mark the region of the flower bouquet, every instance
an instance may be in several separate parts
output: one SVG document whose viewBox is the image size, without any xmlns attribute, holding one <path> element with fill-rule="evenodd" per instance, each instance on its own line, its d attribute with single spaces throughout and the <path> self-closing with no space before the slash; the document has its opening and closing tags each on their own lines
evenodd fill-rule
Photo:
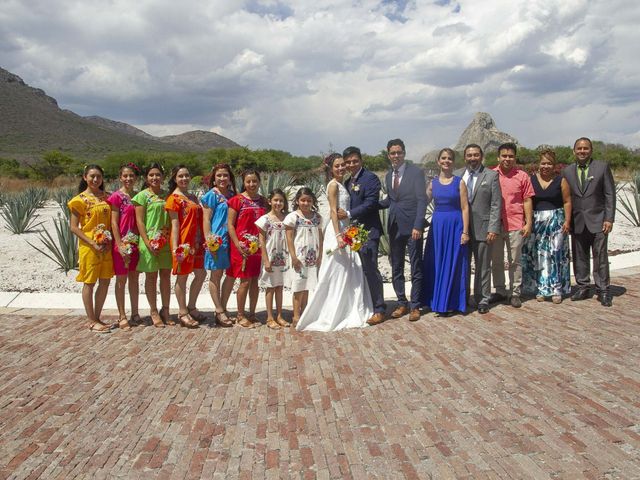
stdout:
<svg viewBox="0 0 640 480">
<path fill-rule="evenodd" d="M 180 245 L 174 249 L 174 253 L 176 260 L 178 264 L 177 268 L 177 272 L 179 275 L 182 263 L 193 253 L 192 249 L 189 243 L 180 244 Z"/>
<path fill-rule="evenodd" d="M 208 249 L 215 259 L 217 258 L 217 253 L 216 253 L 223 244 L 223 240 L 222 236 L 212 233 L 207 235 L 204 247 Z"/>
<path fill-rule="evenodd" d="M 110 231 L 106 229 L 106 225 L 101 223 L 96 226 L 93 231 L 93 239 L 96 244 L 101 246 L 109 244 L 112 240 L 112 235 Z"/>
<path fill-rule="evenodd" d="M 241 241 L 242 246 L 248 251 L 250 256 L 258 252 L 259 246 L 259 241 L 258 236 L 246 233 Z M 243 256 L 242 268 L 242 272 L 244 272 L 246 268 L 246 263 L 247 257 Z"/>
<path fill-rule="evenodd" d="M 156 231 L 153 236 L 149 238 L 149 243 L 152 250 L 157 253 L 167 244 L 168 240 L 168 233 L 166 229 L 161 229 L 163 230 Z"/>
<path fill-rule="evenodd" d="M 365 229 L 363 225 L 359 224 L 355 224 L 348 227 L 342 232 L 340 233 L 340 237 L 345 244 L 349 247 L 351 251 L 355 252 L 359 251 L 368 239 L 369 231 Z M 333 255 L 338 248 L 326 251 L 327 256 Z"/>
<path fill-rule="evenodd" d="M 126 235 L 121 238 L 121 243 L 120 252 L 123 253 L 127 256 L 125 260 L 125 266 L 128 267 L 129 265 L 131 255 L 138 249 L 139 236 L 135 234 L 130 230 Z"/>
</svg>

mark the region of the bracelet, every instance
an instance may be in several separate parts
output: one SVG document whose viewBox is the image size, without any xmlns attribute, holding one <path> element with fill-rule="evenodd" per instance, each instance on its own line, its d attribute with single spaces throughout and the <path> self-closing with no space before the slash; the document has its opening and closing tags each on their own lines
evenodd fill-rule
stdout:
<svg viewBox="0 0 640 480">
<path fill-rule="evenodd" d="M 462 232 L 462 236 L 463 235 L 469 236 L 469 233 L 465 232 Z"/>
</svg>

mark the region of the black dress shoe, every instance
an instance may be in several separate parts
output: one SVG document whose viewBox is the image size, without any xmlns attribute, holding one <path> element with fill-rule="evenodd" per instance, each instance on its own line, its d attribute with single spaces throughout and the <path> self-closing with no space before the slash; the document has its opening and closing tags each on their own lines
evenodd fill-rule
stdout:
<svg viewBox="0 0 640 480">
<path fill-rule="evenodd" d="M 572 302 L 573 301 L 579 301 L 584 300 L 590 297 L 588 289 L 582 289 L 584 290 L 579 290 L 574 293 L 571 297 Z"/>
<path fill-rule="evenodd" d="M 481 314 L 485 314 L 489 312 L 489 307 L 488 305 L 484 303 L 480 303 L 478 306 L 478 312 Z"/>
<path fill-rule="evenodd" d="M 506 296 L 500 293 L 494 293 L 490 295 L 489 303 L 498 303 L 503 302 L 507 300 Z"/>
<path fill-rule="evenodd" d="M 609 307 L 613 306 L 612 305 L 612 296 L 608 293 L 601 293 L 598 298 L 602 306 Z"/>
</svg>

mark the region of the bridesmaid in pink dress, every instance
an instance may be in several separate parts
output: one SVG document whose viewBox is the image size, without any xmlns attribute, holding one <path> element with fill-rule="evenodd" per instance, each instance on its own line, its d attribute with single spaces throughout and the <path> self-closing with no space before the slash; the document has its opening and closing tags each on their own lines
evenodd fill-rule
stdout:
<svg viewBox="0 0 640 480">
<path fill-rule="evenodd" d="M 122 187 L 110 195 L 107 200 L 111 207 L 111 225 L 113 234 L 112 251 L 113 265 L 116 276 L 115 294 L 119 315 L 119 328 L 127 331 L 131 329 L 131 325 L 140 323 L 140 317 L 138 311 L 138 305 L 139 287 L 137 267 L 139 256 L 137 245 L 127 240 L 139 237 L 134 206 L 130 201 L 134 193 L 133 189 L 138 179 L 140 170 L 135 164 L 130 163 L 120 167 L 119 178 Z M 125 288 L 128 279 L 131 310 L 130 322 L 127 318 L 125 308 Z"/>
</svg>

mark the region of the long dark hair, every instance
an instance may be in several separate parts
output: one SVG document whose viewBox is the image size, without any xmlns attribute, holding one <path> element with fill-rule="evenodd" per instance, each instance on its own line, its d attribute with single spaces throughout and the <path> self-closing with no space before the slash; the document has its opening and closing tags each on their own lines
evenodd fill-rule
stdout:
<svg viewBox="0 0 640 480">
<path fill-rule="evenodd" d="M 156 162 L 153 162 L 145 168 L 144 173 L 144 178 L 143 187 L 148 189 L 149 185 L 147 181 L 147 177 L 150 171 L 154 169 L 158 169 L 164 177 L 165 171 L 162 165 Z"/>
<path fill-rule="evenodd" d="M 230 181 L 229 190 L 235 195 L 236 191 L 235 177 L 230 166 L 225 163 L 220 163 L 213 166 L 211 171 L 208 185 L 210 189 L 214 188 L 215 184 L 215 176 L 218 170 L 227 170 L 229 177 Z"/>
<path fill-rule="evenodd" d="M 324 158 L 323 162 L 325 173 L 325 179 L 327 184 L 333 177 L 333 172 L 332 170 L 334 161 L 339 158 L 343 158 L 341 154 L 337 153 L 332 153 Z"/>
<path fill-rule="evenodd" d="M 268 197 L 269 203 L 275 195 L 279 195 L 283 197 L 284 201 L 284 204 L 283 213 L 286 214 L 288 213 L 288 200 L 287 196 L 283 190 L 279 188 L 274 188 L 270 193 Z"/>
<path fill-rule="evenodd" d="M 240 188 L 240 193 L 244 192 L 245 190 L 244 182 L 246 177 L 249 175 L 255 175 L 257 178 L 259 182 L 261 182 L 261 178 L 259 173 L 256 169 L 250 168 L 245 170 L 241 173 L 242 184 Z"/>
<path fill-rule="evenodd" d="M 180 165 L 177 165 L 172 169 L 170 178 L 168 182 L 168 185 L 169 193 L 172 193 L 177 187 L 176 177 L 180 169 L 185 169 L 189 171 L 187 166 L 183 164 L 178 164 Z"/>
<path fill-rule="evenodd" d="M 299 209 L 299 205 L 298 202 L 301 196 L 306 195 L 310 196 L 313 200 L 313 204 L 312 209 L 313 213 L 318 211 L 318 204 L 316 196 L 312 190 L 308 187 L 301 187 L 297 192 L 294 199 L 293 204 L 293 209 L 294 211 Z"/>
<path fill-rule="evenodd" d="M 82 193 L 88 188 L 88 184 L 85 178 L 89 171 L 94 169 L 100 171 L 103 178 L 102 184 L 99 186 L 100 190 L 104 191 L 105 188 L 104 183 L 104 171 L 100 165 L 94 164 L 90 164 L 85 166 L 83 171 L 82 178 L 79 183 L 78 189 L 78 193 Z"/>
</svg>

